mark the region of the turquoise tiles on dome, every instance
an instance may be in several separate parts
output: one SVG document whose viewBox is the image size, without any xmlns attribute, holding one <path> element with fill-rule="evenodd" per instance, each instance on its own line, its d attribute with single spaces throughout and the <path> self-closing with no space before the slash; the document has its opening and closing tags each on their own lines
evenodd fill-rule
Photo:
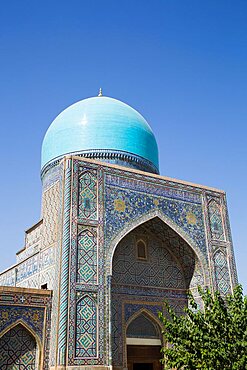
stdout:
<svg viewBox="0 0 247 370">
<path fill-rule="evenodd" d="M 48 129 L 44 138 L 42 148 L 42 168 L 49 162 L 66 154 L 73 153 L 79 153 L 84 151 L 101 150 L 114 150 L 121 153 L 130 153 L 151 162 L 158 170 L 158 150 L 156 141 L 153 132 L 145 119 L 138 112 L 128 105 L 118 100 L 107 97 L 93 97 L 78 102 L 70 106 L 57 116 Z"/>
</svg>

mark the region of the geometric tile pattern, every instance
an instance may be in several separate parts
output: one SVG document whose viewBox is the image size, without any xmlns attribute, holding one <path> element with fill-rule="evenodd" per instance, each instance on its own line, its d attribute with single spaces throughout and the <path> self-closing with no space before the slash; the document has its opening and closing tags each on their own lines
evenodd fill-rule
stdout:
<svg viewBox="0 0 247 370">
<path fill-rule="evenodd" d="M 212 239 L 225 240 L 224 233 L 224 231 L 222 221 L 221 211 L 220 206 L 215 200 L 211 200 L 209 204 L 209 215 L 210 225 L 211 235 Z"/>
<path fill-rule="evenodd" d="M 19 262 L 25 259 L 33 254 L 38 251 L 40 244 L 41 234 L 42 230 L 43 220 L 41 220 L 29 230 L 27 232 L 26 230 L 25 239 L 25 249 L 19 253 L 17 254 L 16 261 Z"/>
<path fill-rule="evenodd" d="M 3 331 L 8 337 L 10 334 L 12 339 L 9 340 L 9 344 L 13 347 L 17 343 L 24 338 L 23 330 L 25 331 L 24 327 L 30 328 L 35 334 L 39 338 L 39 342 L 42 343 L 43 355 L 43 362 L 39 369 L 48 370 L 49 368 L 49 354 L 51 314 L 52 294 L 46 290 L 34 292 L 33 290 L 22 289 L 18 289 L 10 287 L 0 287 L 0 338 Z M 32 369 L 31 365 L 29 364 L 27 358 L 23 355 L 22 359 L 26 361 L 26 363 L 22 363 L 20 367 L 9 366 L 8 369 Z M 12 326 L 20 323 L 22 330 L 18 333 L 17 340 L 13 333 L 15 332 L 9 332 L 10 328 L 11 328 L 17 332 L 18 326 Z M 15 356 L 21 356 L 21 352 L 16 351 Z M 27 342 L 24 341 L 23 347 L 24 349 Z M 0 354 L 4 355 L 1 347 Z M 33 335 L 27 331 L 33 339 Z M 29 367 L 25 367 L 25 366 L 27 362 Z M 5 368 L 0 365 L 0 369 Z M 9 355 L 12 356 L 10 352 L 9 348 Z M 38 370 L 37 365 L 35 370 Z"/>
<path fill-rule="evenodd" d="M 73 175 L 71 183 L 72 187 L 71 195 L 70 212 L 71 218 L 69 272 L 67 276 L 69 276 L 69 297 L 68 302 L 69 310 L 67 350 L 67 360 L 68 366 L 83 366 L 104 365 L 106 353 L 105 350 L 106 341 L 105 336 L 105 326 L 101 324 L 98 328 L 94 325 L 96 318 L 88 322 L 82 320 L 80 326 L 76 325 L 77 319 L 78 307 L 77 302 L 80 306 L 80 299 L 84 297 L 92 300 L 94 307 L 95 313 L 101 317 L 101 323 L 105 314 L 105 281 L 103 272 L 104 266 L 104 245 L 102 236 L 103 228 L 98 226 L 103 224 L 103 188 L 102 173 L 97 165 L 90 164 L 90 169 L 88 164 L 82 165 L 80 160 L 73 159 Z M 93 358 L 86 350 L 92 334 L 96 339 L 96 348 L 92 347 Z M 83 337 L 76 343 L 76 338 L 80 330 Z M 83 342 L 85 345 L 84 351 L 80 342 Z M 89 247 L 93 248 L 94 254 L 90 252 Z M 93 302 L 97 296 L 97 306 Z M 100 191 L 100 200 L 96 200 Z M 97 267 L 98 255 L 100 263 Z M 77 351 L 74 350 L 77 345 Z"/>
<path fill-rule="evenodd" d="M 97 310 L 96 305 L 93 299 L 87 295 L 78 301 L 76 309 L 76 330 L 75 353 L 75 357 L 81 357 L 85 358 L 96 357 L 97 353 Z"/>
<path fill-rule="evenodd" d="M 78 236 L 77 259 L 77 283 L 88 283 L 97 284 L 97 243 L 96 234 L 94 229 L 89 227 L 84 227 L 84 230 L 80 232 Z"/>
<path fill-rule="evenodd" d="M 229 270 L 226 256 L 225 255 L 222 251 L 218 250 L 215 254 L 214 257 L 214 262 L 215 274 L 217 289 L 220 293 L 224 295 L 230 292 L 230 281 Z"/>
<path fill-rule="evenodd" d="M 0 286 L 13 286 L 15 285 L 16 275 L 15 269 L 11 269 L 5 272 L 0 275 Z"/>
<path fill-rule="evenodd" d="M 67 341 L 68 319 L 69 300 L 68 296 L 69 284 L 69 275 L 70 267 L 69 263 L 70 257 L 70 226 L 71 208 L 70 210 L 71 202 L 71 160 L 67 159 L 65 174 L 64 185 L 63 214 L 64 212 L 63 221 L 63 235 L 61 255 L 61 274 L 60 297 L 60 302 L 58 303 L 60 308 L 59 325 L 58 345 L 59 361 L 60 366 L 66 364 L 66 349 Z"/>
<path fill-rule="evenodd" d="M 37 273 L 39 268 L 39 263 L 38 258 L 39 260 L 39 255 L 37 254 L 28 259 L 22 263 L 17 267 L 17 273 L 16 282 L 18 283 L 22 281 Z"/>
<path fill-rule="evenodd" d="M 209 257 L 207 241 L 211 233 L 209 223 L 205 224 L 206 209 L 204 199 L 207 194 L 204 189 L 177 181 L 155 178 L 146 174 L 134 173 L 77 159 L 71 159 L 73 171 L 72 181 L 66 181 L 65 187 L 64 202 L 66 210 L 64 218 L 63 243 L 66 238 L 66 252 L 61 259 L 66 268 L 62 268 L 62 303 L 60 313 L 61 342 L 58 357 L 61 365 L 66 364 L 70 367 L 109 365 L 109 358 L 113 359 L 112 365 L 127 367 L 125 348 L 126 320 L 128 315 L 137 317 L 143 308 L 147 314 L 147 319 L 152 318 L 156 324 L 157 311 L 162 310 L 164 296 L 178 313 L 187 305 L 186 288 L 195 288 L 196 284 L 204 285 L 204 276 L 207 284 L 209 277 L 208 261 Z M 131 243 L 120 250 L 120 259 L 111 273 L 113 250 L 118 243 L 116 253 L 126 234 L 130 237 L 134 225 L 138 226 L 143 218 L 143 224 L 138 230 L 147 244 L 147 261 L 139 260 L 137 266 L 135 255 L 130 252 Z"/>
<path fill-rule="evenodd" d="M 30 307 L 18 305 L 14 306 L 2 305 L 0 307 L 0 332 L 4 330 L 9 326 L 21 319 L 34 331 L 35 331 L 42 341 L 43 332 L 44 318 L 44 308 L 36 307 Z"/>
<path fill-rule="evenodd" d="M 36 368 L 35 364 L 36 356 L 36 342 L 34 338 L 22 325 L 18 324 L 18 325 L 9 330 L 4 336 L 0 338 L 0 369 L 3 370 L 11 369 L 18 370 L 35 370 Z"/>
<path fill-rule="evenodd" d="M 151 239 L 153 244 L 153 240 L 159 241 L 160 247 L 167 248 L 179 263 L 182 269 L 185 281 L 187 288 L 193 288 L 196 283 L 196 287 L 198 284 L 203 285 L 203 274 L 202 269 L 199 262 L 190 246 L 186 243 L 184 239 L 181 237 L 172 229 L 167 224 L 157 217 L 156 217 L 142 224 L 138 227 L 138 231 L 142 234 L 144 234 Z"/>
<path fill-rule="evenodd" d="M 142 314 L 138 315 L 129 325 L 127 329 L 127 337 L 142 338 L 160 338 L 160 333 L 157 327 L 146 315 Z"/>
<path fill-rule="evenodd" d="M 88 219 L 93 220 L 97 219 L 97 180 L 96 173 L 92 171 L 85 171 L 80 175 L 79 180 L 79 195 L 78 210 L 78 214 L 79 218 L 84 218 Z"/>
<path fill-rule="evenodd" d="M 48 189 L 43 193 L 42 202 L 42 215 L 43 219 L 42 234 L 42 248 L 49 246 L 54 243 L 57 239 L 57 227 L 58 213 L 60 189 L 60 184 L 61 183 L 57 182 Z"/>
<path fill-rule="evenodd" d="M 197 257 L 188 244 L 173 230 L 159 218 L 157 217 L 143 223 L 131 231 L 120 241 L 115 250 L 112 263 L 112 299 L 111 312 L 112 332 L 111 336 L 112 344 L 113 366 L 125 366 L 126 360 L 124 337 L 126 323 L 133 316 L 145 309 L 145 312 L 150 312 L 156 319 L 158 316 L 158 311 L 162 311 L 164 298 L 168 299 L 169 302 L 177 313 L 181 313 L 186 305 L 187 301 L 186 291 L 191 287 L 191 280 L 194 285 L 197 280 L 203 285 L 203 272 Z M 133 328 L 128 328 L 133 332 L 126 335 L 148 337 L 157 336 L 158 330 L 155 335 L 152 330 L 154 323 L 149 321 L 149 314 L 146 318 L 145 314 L 137 317 L 138 325 Z M 139 239 L 145 240 L 147 248 L 147 260 L 144 261 L 137 258 L 136 249 L 136 243 Z M 122 305 L 124 305 L 124 316 L 122 312 Z"/>
<path fill-rule="evenodd" d="M 185 232 L 189 236 L 194 240 L 202 252 L 204 252 L 206 257 L 206 243 L 204 225 L 204 220 L 201 203 L 176 199 L 169 199 L 162 196 L 156 197 L 149 193 L 145 194 L 139 192 L 121 187 L 112 186 L 109 182 L 109 178 L 105 191 L 106 225 L 106 237 L 109 243 L 119 231 L 135 220 L 152 211 L 159 210 Z"/>
<path fill-rule="evenodd" d="M 123 284 L 153 287 L 164 287 L 174 289 L 174 288 L 181 289 L 186 289 L 186 286 L 184 274 L 182 266 L 176 261 L 171 253 L 162 242 L 154 238 L 150 238 L 148 248 L 148 261 L 144 261 L 136 259 L 136 246 L 135 244 L 136 238 L 133 232 L 121 241 L 115 252 L 113 262 L 114 273 L 113 274 L 113 284 Z"/>
</svg>

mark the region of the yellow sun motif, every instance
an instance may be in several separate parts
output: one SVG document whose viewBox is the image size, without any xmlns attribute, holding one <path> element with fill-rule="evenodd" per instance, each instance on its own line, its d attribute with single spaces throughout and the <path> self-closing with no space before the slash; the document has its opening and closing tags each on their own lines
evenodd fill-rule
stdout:
<svg viewBox="0 0 247 370">
<path fill-rule="evenodd" d="M 33 320 L 36 321 L 39 319 L 39 314 L 38 313 L 34 313 L 33 316 Z"/>
<path fill-rule="evenodd" d="M 154 199 L 153 203 L 154 203 L 155 206 L 158 206 L 159 204 L 159 200 L 158 199 Z"/>
<path fill-rule="evenodd" d="M 125 202 L 121 199 L 115 199 L 114 202 L 114 209 L 119 212 L 125 212 L 125 208 L 126 208 Z"/>
<path fill-rule="evenodd" d="M 3 311 L 2 314 L 2 318 L 4 319 L 8 319 L 9 314 L 7 313 L 9 312 Z"/>
<path fill-rule="evenodd" d="M 187 212 L 186 218 L 188 223 L 193 225 L 196 224 L 197 220 L 195 214 L 190 212 L 188 214 Z"/>
</svg>

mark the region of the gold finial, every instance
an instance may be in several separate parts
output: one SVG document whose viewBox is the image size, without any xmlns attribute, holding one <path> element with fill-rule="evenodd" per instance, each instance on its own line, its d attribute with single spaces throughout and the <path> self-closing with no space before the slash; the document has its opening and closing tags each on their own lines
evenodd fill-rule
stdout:
<svg viewBox="0 0 247 370">
<path fill-rule="evenodd" d="M 98 95 L 99 97 L 103 96 L 102 89 L 101 87 L 99 90 L 99 94 Z"/>
</svg>

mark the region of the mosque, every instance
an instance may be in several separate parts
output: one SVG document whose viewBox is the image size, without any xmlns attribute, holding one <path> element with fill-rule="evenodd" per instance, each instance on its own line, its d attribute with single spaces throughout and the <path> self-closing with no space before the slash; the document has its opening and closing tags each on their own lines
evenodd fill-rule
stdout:
<svg viewBox="0 0 247 370">
<path fill-rule="evenodd" d="M 237 282 L 237 277 L 226 202 L 226 196 L 224 191 L 159 175 L 158 149 L 155 137 L 149 125 L 142 115 L 128 105 L 118 100 L 103 96 L 101 90 L 99 96 L 82 100 L 70 106 L 57 116 L 48 129 L 43 141 L 41 173 L 42 185 L 42 203 L 40 220 L 25 232 L 25 246 L 16 253 L 16 264 L 0 274 L 0 369 L 105 370 L 160 370 L 160 349 L 164 344 L 157 312 L 164 311 L 164 298 L 179 314 L 187 304 L 187 290 L 191 291 L 197 300 L 197 285 L 220 291 L 223 296 L 231 291 Z"/>
</svg>

